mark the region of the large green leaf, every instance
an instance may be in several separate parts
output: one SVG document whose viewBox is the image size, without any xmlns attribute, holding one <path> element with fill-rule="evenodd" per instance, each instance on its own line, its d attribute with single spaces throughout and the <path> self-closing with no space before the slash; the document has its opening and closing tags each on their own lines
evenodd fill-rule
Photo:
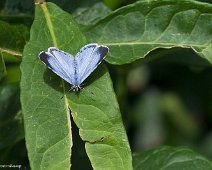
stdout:
<svg viewBox="0 0 212 170">
<path fill-rule="evenodd" d="M 24 118 L 26 144 L 31 168 L 36 170 L 43 169 L 70 169 L 70 160 L 72 141 L 70 118 L 69 114 L 67 97 L 63 94 L 64 88 L 64 83 L 56 76 L 49 71 L 38 59 L 38 55 L 40 51 L 45 50 L 51 46 L 56 46 L 71 53 L 76 52 L 75 49 L 81 45 L 84 41 L 82 36 L 73 22 L 72 18 L 66 13 L 62 11 L 53 4 L 49 4 L 48 7 L 45 3 L 36 5 L 35 19 L 31 29 L 30 40 L 27 44 L 24 50 L 24 57 L 21 66 L 22 75 L 21 84 L 21 101 Z M 64 31 L 60 31 L 62 27 Z M 63 99 L 60 98 L 64 96 Z"/>
<path fill-rule="evenodd" d="M 75 94 L 70 95 L 70 104 L 74 120 L 80 129 L 80 135 L 83 140 L 86 141 L 86 151 L 91 161 L 92 165 L 94 169 L 107 169 L 114 170 L 118 169 L 123 170 L 127 169 L 128 170 L 132 169 L 131 160 L 131 155 L 126 134 L 123 126 L 119 109 L 117 101 L 114 94 L 111 81 L 108 73 L 104 67 L 100 67 L 89 79 L 88 84 L 92 83 L 92 85 L 86 86 L 79 96 L 73 95 Z"/>
<path fill-rule="evenodd" d="M 115 169 L 132 169 L 131 154 L 126 134 L 125 133 L 117 103 L 112 87 L 112 84 L 108 73 L 106 69 L 103 65 L 85 82 L 86 86 L 81 93 L 77 94 L 68 91 L 71 87 L 49 70 L 39 61 L 38 56 L 39 52 L 51 46 L 55 46 L 72 54 L 76 54 L 79 50 L 86 42 L 84 37 L 70 15 L 61 10 L 55 5 L 51 3 L 36 4 L 35 19 L 31 29 L 31 37 L 24 50 L 24 57 L 21 66 L 22 75 L 21 84 L 21 100 L 25 126 L 26 142 L 31 168 L 36 170 L 43 169 L 70 169 L 70 158 L 72 142 L 69 109 L 71 110 L 74 120 L 79 128 L 82 139 L 86 141 L 86 151 L 90 159 L 94 169 L 102 169 L 106 168 Z"/>
<path fill-rule="evenodd" d="M 167 48 L 176 47 L 191 48 L 207 60 L 212 63 L 212 5 L 188 0 L 177 1 L 169 0 L 143 0 L 136 3 L 124 7 L 115 11 L 111 14 L 94 25 L 89 27 L 85 31 L 88 41 L 102 43 L 110 47 L 110 54 L 106 59 L 109 63 L 116 64 L 120 64 L 129 63 L 133 61 L 146 56 L 151 51 L 158 48 Z"/>
<path fill-rule="evenodd" d="M 208 160 L 202 156 L 187 148 L 183 148 L 181 147 L 177 148 L 169 147 L 161 147 L 161 148 L 143 152 L 144 153 L 138 153 L 133 155 L 133 164 L 134 170 L 142 170 L 140 169 L 149 170 L 181 170 L 179 169 L 188 170 L 211 170 L 212 168 L 212 163 Z"/>
</svg>

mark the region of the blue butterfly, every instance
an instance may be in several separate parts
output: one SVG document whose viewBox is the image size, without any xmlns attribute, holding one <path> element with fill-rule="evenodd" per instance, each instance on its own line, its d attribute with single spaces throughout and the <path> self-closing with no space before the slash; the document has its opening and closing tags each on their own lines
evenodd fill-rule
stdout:
<svg viewBox="0 0 212 170">
<path fill-rule="evenodd" d="M 106 46 L 100 45 L 93 43 L 92 44 L 88 44 L 81 48 L 79 52 L 77 53 L 75 57 L 70 54 L 53 47 L 48 48 L 48 52 L 44 52 L 44 51 L 40 52 L 39 57 L 42 62 L 50 69 L 59 76 L 66 81 L 71 84 L 72 84 L 72 88 L 70 89 L 74 91 L 74 92 L 78 92 L 82 89 L 81 84 L 97 67 L 102 61 L 105 57 L 109 50 L 110 49 Z"/>
</svg>

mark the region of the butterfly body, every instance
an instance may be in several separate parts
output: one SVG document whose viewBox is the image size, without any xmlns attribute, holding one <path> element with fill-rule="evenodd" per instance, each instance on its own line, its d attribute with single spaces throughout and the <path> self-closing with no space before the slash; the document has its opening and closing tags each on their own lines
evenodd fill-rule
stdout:
<svg viewBox="0 0 212 170">
<path fill-rule="evenodd" d="M 81 84 L 96 68 L 101 62 L 105 57 L 108 52 L 109 48 L 106 46 L 96 44 L 92 43 L 84 46 L 80 50 L 76 55 L 75 57 L 70 54 L 58 49 L 54 47 L 52 47 L 48 48 L 48 52 L 46 52 L 42 51 L 39 55 L 40 60 L 50 69 L 56 74 L 72 85 L 72 90 L 75 91 L 79 91 L 82 89 Z"/>
</svg>

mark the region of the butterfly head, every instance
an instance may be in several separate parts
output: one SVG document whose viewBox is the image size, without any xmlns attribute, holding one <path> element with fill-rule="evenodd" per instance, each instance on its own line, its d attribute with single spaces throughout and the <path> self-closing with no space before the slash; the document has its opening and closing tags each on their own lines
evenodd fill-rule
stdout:
<svg viewBox="0 0 212 170">
<path fill-rule="evenodd" d="M 84 88 L 82 86 L 78 85 L 73 85 L 70 90 L 73 90 L 75 92 L 79 92 Z"/>
</svg>

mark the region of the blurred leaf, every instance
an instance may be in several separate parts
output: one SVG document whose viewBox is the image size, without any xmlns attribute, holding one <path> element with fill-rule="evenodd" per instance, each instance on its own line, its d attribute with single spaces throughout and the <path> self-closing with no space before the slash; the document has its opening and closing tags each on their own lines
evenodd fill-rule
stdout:
<svg viewBox="0 0 212 170">
<path fill-rule="evenodd" d="M 26 170 L 30 169 L 29 167 L 29 163 L 28 161 L 26 148 L 25 144 L 25 140 L 21 140 L 13 145 L 9 146 L 6 148 L 0 150 L 0 164 L 3 165 L 11 165 L 11 164 L 15 165 L 19 165 L 22 166 L 18 169 L 27 169 Z M 3 168 L 6 169 L 10 169 L 8 168 Z M 15 168 L 17 169 L 19 168 Z"/>
<path fill-rule="evenodd" d="M 59 0 L 61 1 L 55 0 L 48 0 L 58 5 L 64 10 L 72 14 L 72 15 L 76 21 L 80 24 L 86 25 L 90 24 L 103 17 L 107 15 L 111 10 L 99 0 L 77 0 L 79 1 L 71 0 Z"/>
<path fill-rule="evenodd" d="M 129 63 L 145 56 L 151 51 L 158 48 L 169 48 L 176 47 L 191 48 L 207 60 L 212 63 L 211 53 L 212 47 L 212 5 L 188 0 L 177 1 L 169 0 L 143 0 L 116 10 L 108 16 L 92 26 L 88 27 L 85 31 L 89 42 L 95 41 L 101 44 L 104 44 L 110 47 L 110 54 L 106 59 L 109 63 L 116 64 L 122 64 Z"/>
<path fill-rule="evenodd" d="M 10 23 L 17 24 L 19 23 L 24 24 L 31 25 L 31 23 L 33 19 L 34 7 L 34 1 L 32 0 L 1 0 L 0 11 L 0 19 Z"/>
<path fill-rule="evenodd" d="M 5 62 L 9 61 L 13 62 L 17 62 L 21 60 L 22 52 L 25 44 L 28 39 L 29 33 L 29 32 L 28 28 L 23 25 L 11 25 L 5 22 L 1 21 L 0 22 L 0 51 L 2 55 L 4 58 Z M 8 60 L 10 59 L 11 58 L 12 55 L 12 60 Z"/>
<path fill-rule="evenodd" d="M 6 69 L 3 57 L 1 54 L 0 52 L 0 82 L 1 80 L 6 74 Z"/>
<path fill-rule="evenodd" d="M 134 125 L 136 126 L 135 135 L 133 142 L 134 149 L 136 150 L 140 150 L 146 148 L 150 148 L 161 145 L 164 142 L 165 138 L 165 131 L 163 123 L 163 116 L 161 112 L 160 111 L 160 107 L 159 103 L 160 99 L 160 94 L 156 89 L 153 89 L 149 90 L 143 95 L 138 99 L 137 99 L 135 104 L 132 110 L 132 114 Z"/>
<path fill-rule="evenodd" d="M 212 157 L 212 133 L 210 130 L 210 132 L 206 134 L 206 135 L 203 139 L 203 140 L 200 144 L 199 146 L 200 150 L 201 153 L 202 151 L 202 154 L 206 155 L 211 161 Z"/>
<path fill-rule="evenodd" d="M 8 66 L 7 67 L 7 76 L 5 76 L 3 80 L 5 81 L 2 83 L 7 84 L 19 82 L 21 77 L 20 66 L 16 64 Z"/>
<path fill-rule="evenodd" d="M 212 4 L 211 0 L 199 0 L 197 1 L 204 2 L 211 3 Z"/>
<path fill-rule="evenodd" d="M 187 136 L 191 136 L 195 137 L 199 134 L 200 130 L 197 123 L 194 119 L 192 115 L 185 107 L 178 97 L 175 95 L 170 93 L 168 94 L 164 94 L 161 98 L 161 109 L 162 111 L 167 113 L 168 116 L 172 122 L 180 131 L 181 132 Z"/>
<path fill-rule="evenodd" d="M 23 124 L 20 109 L 19 89 L 18 84 L 9 84 L 11 85 L 0 86 L 0 132 L 1 130 L 0 137 L 0 149 L 1 149 L 8 146 L 13 145 L 19 140 L 24 138 Z"/>
<path fill-rule="evenodd" d="M 76 21 L 80 24 L 87 25 L 91 24 L 95 22 L 101 18 L 102 18 L 108 14 L 109 14 L 111 10 L 101 2 L 98 2 L 96 3 L 91 6 L 78 8 L 74 11 L 73 16 Z"/>
<path fill-rule="evenodd" d="M 21 112 L 17 112 L 17 113 L 14 117 L 4 121 L 5 122 L 1 123 L 0 128 L 1 133 L 0 136 L 0 149 L 1 149 L 8 146 L 13 145 L 17 142 L 24 138 L 24 129 L 23 125 Z"/>
<path fill-rule="evenodd" d="M 119 0 L 113 1 L 115 0 L 103 0 L 104 3 L 112 9 L 115 9 L 119 7 L 123 4 L 124 1 L 127 1 L 125 0 Z M 129 1 L 130 0 L 128 0 L 128 1 Z"/>
<path fill-rule="evenodd" d="M 202 156 L 187 148 L 180 147 L 176 148 L 170 147 L 160 147 L 162 148 L 146 151 L 142 153 L 138 153 L 133 155 L 133 164 L 134 170 L 139 170 L 143 169 L 148 170 L 156 170 L 160 169 L 167 170 L 181 170 L 179 169 L 188 170 L 211 170 L 212 168 L 212 163 L 208 160 Z"/>
<path fill-rule="evenodd" d="M 88 0 L 90 1 L 84 0 L 76 0 L 78 1 L 72 0 L 59 0 L 61 1 L 55 0 L 47 0 L 48 2 L 52 2 L 56 4 L 61 8 L 66 11 L 73 14 L 78 8 L 88 8 L 96 4 L 97 3 L 101 1 L 98 0 Z"/>
<path fill-rule="evenodd" d="M 5 85 L 0 87 L 1 92 L 0 103 L 0 119 L 1 123 L 5 121 L 8 117 L 8 116 L 12 116 L 12 115 L 17 113 L 20 109 L 19 94 L 19 88 L 17 84 L 8 84 L 10 85 Z M 13 107 L 10 106 L 14 105 L 13 106 Z"/>
<path fill-rule="evenodd" d="M 9 0 L 2 0 L 2 4 L 1 6 L 2 10 L 11 12 L 12 13 L 20 13 L 24 12 L 24 13 L 28 12 L 28 13 L 32 12 L 32 10 L 34 6 L 34 1 L 30 0 L 15 0 L 17 1 Z"/>
<path fill-rule="evenodd" d="M 131 93 L 137 93 L 143 89 L 143 87 L 144 89 L 149 80 L 150 74 L 148 68 L 144 65 L 139 65 L 128 71 L 126 72 L 128 72 L 127 79 L 127 83 L 128 89 L 129 89 Z"/>
<path fill-rule="evenodd" d="M 29 43 L 25 46 L 23 61 L 21 65 L 22 76 L 21 83 L 21 99 L 25 125 L 26 141 L 30 163 L 32 169 L 70 169 L 70 156 L 71 152 L 70 147 L 72 146 L 71 127 L 69 113 L 70 108 L 75 121 L 80 130 L 81 138 L 86 141 L 86 151 L 90 159 L 94 169 L 101 169 L 107 167 L 111 169 L 132 169 L 131 154 L 125 131 L 121 120 L 121 116 L 118 109 L 118 105 L 112 88 L 112 84 L 108 74 L 106 68 L 102 66 L 92 75 L 97 74 L 91 77 L 90 82 L 80 94 L 65 92 L 70 89 L 70 85 L 65 84 L 60 78 L 47 69 L 37 57 L 40 51 L 45 50 L 50 46 L 54 46 L 75 55 L 86 41 L 73 19 L 66 13 L 51 3 L 36 4 L 35 20 L 31 29 L 31 35 Z M 111 105 L 105 105 L 106 101 L 111 101 Z"/>
<path fill-rule="evenodd" d="M 55 0 L 48 0 L 48 2 L 52 2 L 56 4 L 61 8 L 67 12 L 72 13 L 70 14 L 74 14 L 78 9 L 87 9 L 93 6 L 97 3 L 102 2 L 99 0 L 89 0 L 91 1 L 83 0 L 79 0 L 81 1 L 75 0 L 65 0 L 61 1 Z"/>
</svg>

